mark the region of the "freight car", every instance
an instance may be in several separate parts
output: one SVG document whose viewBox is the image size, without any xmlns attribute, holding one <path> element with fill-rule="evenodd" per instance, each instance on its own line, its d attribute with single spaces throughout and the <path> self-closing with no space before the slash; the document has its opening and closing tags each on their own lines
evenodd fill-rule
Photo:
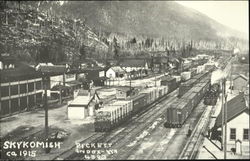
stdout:
<svg viewBox="0 0 250 161">
<path fill-rule="evenodd" d="M 179 98 L 183 96 L 187 91 L 189 91 L 196 82 L 196 80 L 195 79 L 191 79 L 186 82 L 181 83 L 180 87 L 179 88 L 179 92 L 178 96 Z"/>
<path fill-rule="evenodd" d="M 139 92 L 139 94 L 128 98 L 123 100 L 114 100 L 109 104 L 107 106 L 100 109 L 96 111 L 96 116 L 94 126 L 95 126 L 95 130 L 96 132 L 100 132 L 109 131 L 123 123 L 125 121 L 129 119 L 134 115 L 138 113 L 148 106 L 167 94 L 173 91 L 175 89 L 173 88 L 172 87 L 170 91 L 168 84 L 167 86 L 153 87 L 147 88 Z"/>
<path fill-rule="evenodd" d="M 107 105 L 106 106 L 106 107 L 96 111 L 96 115 L 94 125 L 96 133 L 97 132 L 101 132 L 108 131 L 116 127 L 131 117 L 131 113 L 133 112 L 132 103 L 131 101 L 119 100 L 118 101 L 114 101 Z"/>
<path fill-rule="evenodd" d="M 168 89 L 169 93 L 173 91 L 177 88 L 177 85 L 176 78 L 170 76 L 166 76 L 162 78 L 161 82 L 161 86 L 168 86 Z"/>
<path fill-rule="evenodd" d="M 164 126 L 168 128 L 169 127 L 181 127 L 184 123 L 188 117 L 191 113 L 194 108 L 198 105 L 200 101 L 204 96 L 206 92 L 206 91 L 209 87 L 209 81 L 206 81 L 202 83 L 198 83 L 187 92 L 179 99 L 173 103 L 169 106 L 165 115 L 167 121 L 165 122 Z M 206 77 L 202 79 L 208 79 L 210 78 Z"/>
<path fill-rule="evenodd" d="M 178 88 L 181 83 L 181 76 L 177 75 L 173 75 L 172 78 L 173 76 L 176 80 L 176 81 L 177 86 Z"/>
<path fill-rule="evenodd" d="M 173 78 L 169 76 L 165 77 L 163 77 L 160 87 L 152 87 L 141 90 L 138 95 L 126 98 L 125 100 L 115 100 L 110 104 L 96 111 L 95 125 L 95 131 L 98 132 L 109 131 L 118 126 L 123 122 L 129 119 L 134 115 L 141 111 L 146 107 L 153 103 L 162 97 L 170 93 L 176 89 L 178 88 L 178 84 L 176 82 L 176 78 Z M 197 100 L 194 104 L 193 102 L 187 99 L 182 99 L 182 101 L 180 102 L 176 102 L 176 105 L 172 104 L 172 109 L 175 109 L 175 106 L 178 105 L 178 111 L 181 112 L 182 110 L 188 112 L 184 114 L 182 114 L 181 118 L 182 119 L 178 118 L 180 123 L 179 124 L 177 119 L 176 124 L 176 125 L 180 126 L 190 113 L 190 111 L 196 105 L 198 101 Z M 128 105 L 124 105 L 120 102 L 121 103 L 115 103 L 116 101 L 129 101 L 131 105 L 131 108 L 127 108 Z M 169 120 L 177 118 L 177 114 L 172 116 L 170 113 Z M 202 97 L 197 95 L 199 94 L 192 94 L 192 98 L 196 96 L 198 100 Z M 176 111 L 172 111 L 173 114 Z M 195 77 L 193 80 L 197 79 Z M 199 88 L 197 87 L 197 89 L 201 89 Z M 129 104 L 128 102 L 126 103 Z"/>
<path fill-rule="evenodd" d="M 182 72 L 181 75 L 181 79 L 183 82 L 189 80 L 191 77 L 191 72 Z"/>
<path fill-rule="evenodd" d="M 209 73 L 205 72 L 204 73 L 200 73 L 195 76 L 189 80 L 185 82 L 181 83 L 180 88 L 179 86 L 179 91 L 178 95 L 179 99 L 181 97 L 194 86 L 194 84 L 198 83 L 199 82 L 208 82 L 210 81 L 210 77 L 211 77 Z"/>
<path fill-rule="evenodd" d="M 146 93 L 141 93 L 137 95 L 124 100 L 114 100 L 109 104 L 102 108 L 96 111 L 95 123 L 94 124 L 95 130 L 96 132 L 100 132 L 109 131 L 118 126 L 129 119 L 140 111 L 150 103 L 147 99 L 148 99 L 150 95 L 152 101 L 158 99 L 158 91 L 154 90 L 153 90 L 151 91 L 150 91 L 148 96 Z"/>
<path fill-rule="evenodd" d="M 146 94 L 140 94 L 136 96 L 131 98 L 130 100 L 132 101 L 133 110 L 132 110 L 134 114 L 139 113 L 137 112 L 141 111 L 141 108 L 147 105 Z M 157 95 L 156 97 L 158 98 Z"/>
</svg>

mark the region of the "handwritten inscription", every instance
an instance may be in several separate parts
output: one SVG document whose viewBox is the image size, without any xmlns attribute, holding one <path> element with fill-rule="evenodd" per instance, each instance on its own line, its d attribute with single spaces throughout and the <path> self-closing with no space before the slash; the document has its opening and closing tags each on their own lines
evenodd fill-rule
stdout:
<svg viewBox="0 0 250 161">
<path fill-rule="evenodd" d="M 39 148 L 46 149 L 52 149 L 52 148 L 56 149 L 60 149 L 61 147 L 62 142 L 58 142 L 40 141 L 21 141 L 17 142 L 13 141 L 6 141 L 3 143 L 3 147 L 2 147 L 5 151 L 6 156 L 11 157 L 36 157 L 37 151 L 33 149 Z"/>
<path fill-rule="evenodd" d="M 109 155 L 118 153 L 117 149 L 112 149 L 112 143 L 86 143 L 82 144 L 80 143 L 76 143 L 76 147 L 75 152 L 83 154 L 83 159 L 99 159 L 104 160 L 102 159 L 107 159 L 108 154 Z"/>
</svg>

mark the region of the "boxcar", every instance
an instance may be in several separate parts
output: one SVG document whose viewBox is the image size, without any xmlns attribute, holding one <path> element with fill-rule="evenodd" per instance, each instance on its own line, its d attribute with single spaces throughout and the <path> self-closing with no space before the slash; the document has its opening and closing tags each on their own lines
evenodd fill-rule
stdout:
<svg viewBox="0 0 250 161">
<path fill-rule="evenodd" d="M 149 104 L 153 102 L 153 93 L 152 88 L 148 88 L 144 89 L 138 93 L 142 94 L 141 93 L 145 94 L 146 100 L 147 100 L 147 104 Z"/>
<path fill-rule="evenodd" d="M 198 93 L 194 92 L 193 88 L 188 92 L 186 93 L 186 97 L 185 98 L 189 99 L 190 101 L 191 99 L 191 110 L 192 112 L 193 108 L 195 108 L 200 101 L 198 95 Z M 182 97 L 183 98 L 185 97 L 184 96 Z"/>
<path fill-rule="evenodd" d="M 204 78 L 205 77 L 205 73 L 200 73 L 196 75 L 191 79 L 196 79 L 197 81 L 198 82 Z"/>
<path fill-rule="evenodd" d="M 182 71 L 181 76 L 182 81 L 186 81 L 190 79 L 191 77 L 191 72 L 183 72 Z"/>
<path fill-rule="evenodd" d="M 138 113 L 146 104 L 147 106 L 146 94 L 142 93 L 138 95 L 131 98 L 132 102 L 133 110 L 133 114 Z"/>
<path fill-rule="evenodd" d="M 169 107 L 167 109 L 165 116 L 166 120 L 167 120 L 165 124 L 163 125 L 166 127 L 173 127 L 174 124 L 177 124 L 177 119 L 176 121 L 177 115 L 176 117 L 177 111 L 177 107 L 180 102 L 178 100 L 169 105 Z"/>
<path fill-rule="evenodd" d="M 176 117 L 177 123 L 175 123 L 175 126 L 180 127 L 181 127 L 181 126 L 185 121 L 189 115 L 190 106 L 190 102 L 189 100 L 183 101 L 184 100 L 180 101 L 180 102 L 177 107 L 177 114 L 176 112 L 177 119 Z"/>
<path fill-rule="evenodd" d="M 179 92 L 178 97 L 180 97 L 184 95 L 187 91 L 191 89 L 194 84 L 196 83 L 196 79 L 192 79 L 190 80 L 189 80 L 186 82 L 181 83 L 180 87 L 179 88 Z"/>
<path fill-rule="evenodd" d="M 167 86 L 168 88 L 168 93 L 172 92 L 173 91 L 177 88 L 176 78 L 170 76 L 166 76 L 162 78 L 161 82 L 161 86 Z"/>
<path fill-rule="evenodd" d="M 173 76 L 172 77 L 176 79 L 176 81 L 177 87 L 175 88 L 179 87 L 179 86 L 181 82 L 181 76 L 175 76 L 177 75 Z"/>
<path fill-rule="evenodd" d="M 203 93 L 203 87 L 201 86 L 195 86 L 189 91 L 196 93 L 197 94 L 197 98 L 199 102 L 203 97 L 204 96 Z"/>
</svg>

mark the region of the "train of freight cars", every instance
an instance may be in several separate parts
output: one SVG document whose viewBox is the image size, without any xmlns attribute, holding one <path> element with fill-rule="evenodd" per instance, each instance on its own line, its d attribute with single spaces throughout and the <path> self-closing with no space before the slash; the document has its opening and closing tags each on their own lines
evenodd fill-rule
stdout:
<svg viewBox="0 0 250 161">
<path fill-rule="evenodd" d="M 181 127 L 184 123 L 193 110 L 199 103 L 204 96 L 206 92 L 209 88 L 210 84 L 210 74 L 209 74 L 198 81 L 196 81 L 196 83 L 192 85 L 192 87 L 183 94 L 183 92 L 182 91 L 182 96 L 176 101 L 169 105 L 165 114 L 165 117 L 167 121 L 165 122 L 164 126 L 168 128 L 177 127 Z"/>
<path fill-rule="evenodd" d="M 112 101 L 105 105 L 105 107 L 100 109 L 96 110 L 96 114 L 94 126 L 96 132 L 102 132 L 109 131 L 113 129 L 126 121 L 136 114 L 152 104 L 169 93 L 173 91 L 178 87 L 176 83 L 175 78 L 169 78 L 169 85 L 167 86 L 153 87 L 146 88 L 137 94 L 126 99 L 117 99 Z"/>
<path fill-rule="evenodd" d="M 122 100 L 115 100 L 106 105 L 105 106 L 105 107 L 100 109 L 96 111 L 95 124 L 94 122 L 95 130 L 96 132 L 100 132 L 109 131 L 113 129 L 129 119 L 134 115 L 141 111 L 148 106 L 149 106 L 161 98 L 178 88 L 179 84 L 174 77 L 167 76 L 162 78 L 161 85 L 160 87 L 153 87 L 147 88 L 141 91 L 138 95 L 130 97 L 130 98 Z M 206 71 L 205 73 L 201 73 L 194 79 L 199 79 L 204 77 L 208 77 Z"/>
</svg>

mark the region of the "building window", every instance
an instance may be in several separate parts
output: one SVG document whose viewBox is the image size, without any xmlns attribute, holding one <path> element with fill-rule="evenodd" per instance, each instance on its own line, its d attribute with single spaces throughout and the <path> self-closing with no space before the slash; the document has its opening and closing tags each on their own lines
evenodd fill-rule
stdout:
<svg viewBox="0 0 250 161">
<path fill-rule="evenodd" d="M 26 84 L 20 84 L 20 94 L 27 93 L 27 89 Z"/>
<path fill-rule="evenodd" d="M 32 82 L 33 83 L 28 83 L 28 92 L 33 92 L 34 90 L 34 83 Z"/>
<path fill-rule="evenodd" d="M 4 97 L 9 96 L 9 86 L 2 86 L 1 89 L 1 97 Z"/>
<path fill-rule="evenodd" d="M 42 89 L 41 81 L 37 81 L 39 82 L 36 82 L 36 90 L 38 90 Z"/>
<path fill-rule="evenodd" d="M 235 140 L 236 138 L 236 129 L 235 128 L 231 128 L 230 131 L 230 140 Z"/>
<path fill-rule="evenodd" d="M 17 95 L 18 93 L 18 85 L 12 85 L 11 88 L 11 95 Z"/>
<path fill-rule="evenodd" d="M 249 138 L 249 129 L 243 129 L 243 140 L 248 140 Z"/>
</svg>

